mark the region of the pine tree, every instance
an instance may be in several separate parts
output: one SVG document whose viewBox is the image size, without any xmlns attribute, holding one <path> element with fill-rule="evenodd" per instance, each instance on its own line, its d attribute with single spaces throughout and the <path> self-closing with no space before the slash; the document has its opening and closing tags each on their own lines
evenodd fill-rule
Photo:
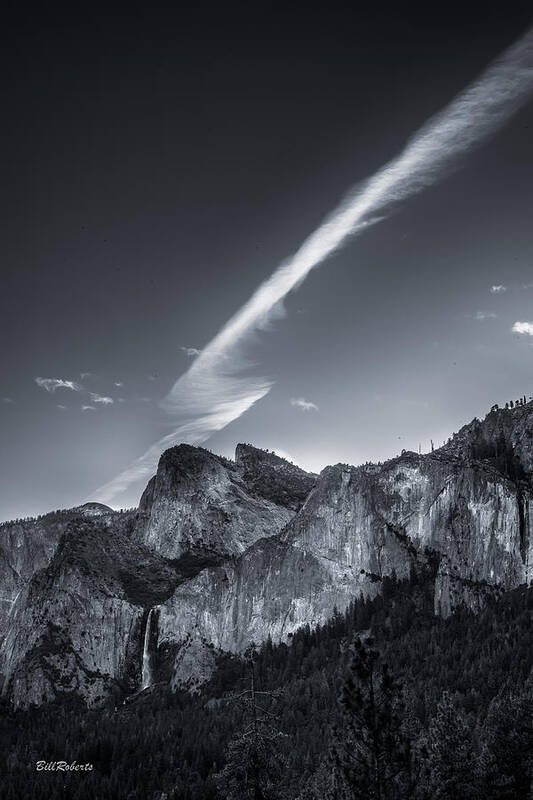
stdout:
<svg viewBox="0 0 533 800">
<path fill-rule="evenodd" d="M 444 692 L 438 705 L 436 713 L 430 724 L 427 739 L 425 780 L 423 790 L 419 794 L 432 800 L 451 800 L 475 798 L 479 797 L 478 770 L 478 763 L 472 734 L 466 718 L 462 710 L 456 707 L 449 693 Z"/>
<path fill-rule="evenodd" d="M 515 798 L 531 798 L 530 791 L 533 775 L 533 702 L 531 681 L 528 681 L 524 690 L 520 693 L 508 692 L 494 699 L 490 707 L 486 722 L 487 739 L 484 751 L 484 771 L 486 778 L 486 797 L 501 800 L 515 800 Z"/>
<path fill-rule="evenodd" d="M 405 713 L 401 686 L 394 678 L 369 639 L 364 642 L 356 638 L 351 647 L 351 659 L 340 699 L 343 715 L 343 725 L 334 732 L 336 740 L 331 753 L 332 766 L 339 782 L 330 797 L 345 800 L 364 798 L 371 800 L 396 800 L 412 797 L 412 761 L 410 747 L 402 731 L 402 718 Z"/>
<path fill-rule="evenodd" d="M 256 686 L 255 662 L 257 658 L 257 652 L 253 643 L 245 653 L 250 675 L 250 688 L 245 690 L 234 699 L 244 704 L 246 723 L 240 732 L 230 741 L 226 753 L 226 763 L 222 771 L 215 776 L 215 781 L 220 794 L 225 800 L 282 800 L 283 794 L 280 786 L 284 761 L 279 745 L 282 734 L 271 723 L 276 716 L 259 702 L 273 697 L 273 693 L 259 691 Z"/>
</svg>

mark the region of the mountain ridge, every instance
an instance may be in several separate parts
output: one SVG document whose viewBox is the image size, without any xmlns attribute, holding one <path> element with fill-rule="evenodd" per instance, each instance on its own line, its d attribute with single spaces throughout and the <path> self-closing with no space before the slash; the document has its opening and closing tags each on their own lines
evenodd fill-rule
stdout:
<svg viewBox="0 0 533 800">
<path fill-rule="evenodd" d="M 533 575 L 532 499 L 533 445 L 533 403 L 513 409 L 492 409 L 483 420 L 473 419 L 442 447 L 424 455 L 406 451 L 382 464 L 332 465 L 313 475 L 270 452 L 245 444 L 238 445 L 234 462 L 191 445 L 179 445 L 164 452 L 136 510 L 124 513 L 97 509 L 87 515 L 78 508 L 51 518 L 49 532 L 27 521 L 21 541 L 26 542 L 25 566 L 17 580 L 11 579 L 12 601 L 4 622 L 0 667 L 4 677 L 3 693 L 16 706 L 35 705 L 63 694 L 65 685 L 91 705 L 114 692 L 130 693 L 140 688 L 143 652 L 155 675 L 165 675 L 173 689 L 207 680 L 216 665 L 210 650 L 239 653 L 252 641 L 286 641 L 299 627 L 324 625 L 336 609 L 342 612 L 358 596 L 375 597 L 387 575 L 402 578 L 435 564 L 434 611 L 446 617 L 461 603 L 477 611 L 488 598 L 529 581 Z M 5 573 L 9 573 L 13 529 L 6 525 L 3 538 Z M 35 551 L 33 538 L 49 544 Z M 65 643 L 65 657 L 60 660 L 58 642 Z M 52 671 L 47 647 L 55 653 Z M 151 620 L 150 636 L 145 636 L 148 616 Z"/>
</svg>

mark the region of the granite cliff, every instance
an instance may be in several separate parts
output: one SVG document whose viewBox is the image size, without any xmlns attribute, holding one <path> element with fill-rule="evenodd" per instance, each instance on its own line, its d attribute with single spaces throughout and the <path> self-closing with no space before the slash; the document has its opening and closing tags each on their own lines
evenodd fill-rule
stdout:
<svg viewBox="0 0 533 800">
<path fill-rule="evenodd" d="M 183 444 L 165 452 L 161 457 L 157 473 L 150 481 L 140 501 L 137 535 L 150 548 L 168 558 L 176 558 L 184 554 L 198 550 L 226 557 L 242 553 L 259 538 L 279 533 L 300 507 L 315 481 L 316 476 L 311 476 L 275 455 L 244 445 L 237 446 L 235 463 L 202 449 Z"/>
<path fill-rule="evenodd" d="M 136 511 L 125 514 L 77 508 L 42 528 L 42 520 L 1 526 L 2 582 L 9 604 L 0 656 L 5 695 L 18 707 L 74 692 L 93 705 L 112 694 L 123 696 L 159 679 L 194 689 L 212 673 L 220 651 L 241 652 L 251 641 L 286 640 L 302 624 L 319 625 L 359 594 L 375 595 L 386 575 L 404 576 L 430 564 L 435 574 L 435 613 L 449 615 L 459 602 L 478 609 L 488 594 L 498 594 L 532 579 L 533 403 L 511 409 L 493 409 L 483 421 L 473 420 L 440 449 L 424 455 L 407 452 L 383 464 L 327 466 L 317 478 L 273 454 L 239 444 L 234 462 L 185 444 L 165 451 Z M 23 541 L 23 556 L 17 552 L 17 541 Z"/>
<path fill-rule="evenodd" d="M 89 503 L 73 509 L 52 512 L 34 519 L 17 520 L 0 524 L 0 638 L 5 635 L 14 604 L 20 592 L 27 584 L 34 573 L 48 565 L 56 552 L 60 539 L 73 518 L 88 516 L 104 518 L 115 513 L 109 507 L 95 503 Z"/>
</svg>

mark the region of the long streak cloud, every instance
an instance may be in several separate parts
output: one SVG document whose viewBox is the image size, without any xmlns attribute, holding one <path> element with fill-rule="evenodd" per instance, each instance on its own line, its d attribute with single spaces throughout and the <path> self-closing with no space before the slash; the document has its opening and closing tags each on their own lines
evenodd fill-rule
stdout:
<svg viewBox="0 0 533 800">
<path fill-rule="evenodd" d="M 458 159 L 491 136 L 528 100 L 533 90 L 533 28 L 507 50 L 445 108 L 425 123 L 407 143 L 402 152 L 351 192 L 304 242 L 293 256 L 281 264 L 203 349 L 187 371 L 177 380 L 160 405 L 179 426 L 158 441 L 119 475 L 96 491 L 92 497 L 107 503 L 131 484 L 152 474 L 162 451 L 176 443 L 200 444 L 240 416 L 269 392 L 272 382 L 264 378 L 250 377 L 245 374 L 252 365 L 245 359 L 244 346 L 265 326 L 280 307 L 283 299 L 303 281 L 312 270 L 371 223 L 383 218 L 394 205 L 433 184 L 458 164 Z"/>
</svg>

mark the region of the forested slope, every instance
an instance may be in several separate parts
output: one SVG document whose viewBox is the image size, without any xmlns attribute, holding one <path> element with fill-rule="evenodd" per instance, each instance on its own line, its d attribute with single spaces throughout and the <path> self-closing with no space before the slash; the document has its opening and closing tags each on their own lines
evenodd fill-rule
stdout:
<svg viewBox="0 0 533 800">
<path fill-rule="evenodd" d="M 331 785 L 335 757 L 347 726 L 346 711 L 338 701 L 350 672 L 350 644 L 357 635 L 373 637 L 374 647 L 402 687 L 392 699 L 402 713 L 397 738 L 410 746 L 412 797 L 529 798 L 532 771 L 533 724 L 530 675 L 533 664 L 533 588 L 520 587 L 489 603 L 477 616 L 464 608 L 445 620 L 433 614 L 433 575 L 429 572 L 401 581 L 385 579 L 382 594 L 371 600 L 358 599 L 344 615 L 336 614 L 329 623 L 313 631 L 307 627 L 295 633 L 289 645 L 264 644 L 253 660 L 256 690 L 268 692 L 260 698 L 275 736 L 265 767 L 271 777 L 262 796 L 284 798 L 320 798 L 341 790 Z M 214 676 L 201 694 L 171 693 L 166 686 L 155 686 L 126 703 L 91 712 L 76 703 L 45 706 L 25 712 L 4 709 L 1 725 L 2 798 L 73 798 L 187 800 L 230 797 L 226 772 L 236 768 L 227 757 L 229 742 L 236 741 L 249 722 L 249 692 L 251 677 L 250 660 L 223 657 Z M 36 772 L 35 761 L 91 762 L 95 767 L 89 773 Z M 384 797 L 403 797 L 401 785 Z"/>
</svg>

